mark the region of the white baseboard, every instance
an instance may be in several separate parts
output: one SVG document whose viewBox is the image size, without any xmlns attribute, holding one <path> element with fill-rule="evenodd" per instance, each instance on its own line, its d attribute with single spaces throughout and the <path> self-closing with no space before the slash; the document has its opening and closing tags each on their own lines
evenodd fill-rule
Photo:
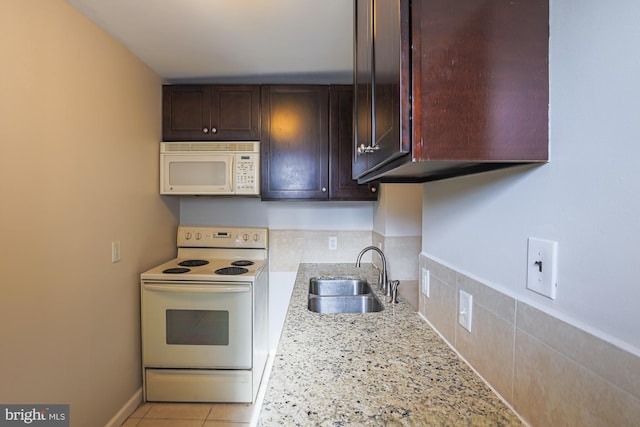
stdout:
<svg viewBox="0 0 640 427">
<path fill-rule="evenodd" d="M 121 426 L 128 417 L 135 411 L 142 401 L 142 388 L 139 388 L 133 395 L 113 417 L 107 423 L 104 427 L 117 427 Z"/>
</svg>

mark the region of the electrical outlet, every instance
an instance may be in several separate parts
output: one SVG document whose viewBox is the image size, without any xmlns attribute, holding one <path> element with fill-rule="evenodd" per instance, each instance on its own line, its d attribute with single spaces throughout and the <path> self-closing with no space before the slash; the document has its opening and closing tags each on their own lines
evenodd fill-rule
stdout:
<svg viewBox="0 0 640 427">
<path fill-rule="evenodd" d="M 429 297 L 430 297 L 430 273 L 428 269 L 424 268 L 422 268 L 422 274 L 421 291 L 424 296 Z"/>
<path fill-rule="evenodd" d="M 472 327 L 472 313 L 473 299 L 472 295 L 460 289 L 459 294 L 459 324 L 461 325 L 471 333 Z"/>
<path fill-rule="evenodd" d="M 328 246 L 329 250 L 337 250 L 337 236 L 330 236 L 329 238 L 329 242 Z"/>
<path fill-rule="evenodd" d="M 556 299 L 557 279 L 557 257 L 558 243 L 554 241 L 545 240 L 534 238 L 528 238 L 528 245 L 527 288 L 535 292 L 552 299 Z"/>
<path fill-rule="evenodd" d="M 111 247 L 112 263 L 116 263 L 120 261 L 121 259 L 120 241 L 118 240 L 116 241 L 112 241 L 111 243 Z"/>
</svg>

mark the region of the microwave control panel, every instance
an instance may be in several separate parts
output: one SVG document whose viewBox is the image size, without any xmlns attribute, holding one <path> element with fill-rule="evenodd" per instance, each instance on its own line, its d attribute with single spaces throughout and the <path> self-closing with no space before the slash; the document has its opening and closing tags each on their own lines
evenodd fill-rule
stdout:
<svg viewBox="0 0 640 427">
<path fill-rule="evenodd" d="M 255 153 L 236 153 L 235 178 L 235 194 L 259 194 L 259 188 L 260 184 L 259 179 L 259 154 Z"/>
</svg>

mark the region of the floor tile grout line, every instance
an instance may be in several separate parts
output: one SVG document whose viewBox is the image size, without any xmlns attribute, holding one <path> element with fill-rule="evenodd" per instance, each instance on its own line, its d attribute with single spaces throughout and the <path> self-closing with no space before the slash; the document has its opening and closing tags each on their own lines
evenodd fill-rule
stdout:
<svg viewBox="0 0 640 427">
<path fill-rule="evenodd" d="M 229 417 L 220 417 L 213 415 L 216 408 L 216 404 L 211 404 L 204 418 L 183 418 L 163 417 L 149 416 L 154 412 L 153 407 L 162 407 L 163 403 L 155 403 L 147 402 L 144 404 L 149 406 L 141 417 L 130 417 L 126 420 L 135 420 L 136 426 L 140 424 L 144 419 L 147 422 L 152 422 L 152 420 L 179 421 L 201 421 L 201 427 L 203 427 L 209 422 L 218 423 L 223 422 L 241 425 L 251 425 L 251 419 L 245 420 L 243 416 L 241 419 L 236 418 L 234 414 L 225 414 Z M 253 412 L 253 404 L 248 406 L 252 408 L 251 412 Z"/>
</svg>

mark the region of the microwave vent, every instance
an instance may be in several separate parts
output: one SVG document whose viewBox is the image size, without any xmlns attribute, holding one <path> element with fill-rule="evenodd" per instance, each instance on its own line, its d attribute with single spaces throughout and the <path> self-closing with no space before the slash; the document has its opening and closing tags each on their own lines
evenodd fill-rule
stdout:
<svg viewBox="0 0 640 427">
<path fill-rule="evenodd" d="M 251 142 L 198 142 L 196 143 L 186 142 L 161 143 L 161 151 L 166 153 L 167 152 L 258 152 L 258 141 L 253 141 Z"/>
</svg>

